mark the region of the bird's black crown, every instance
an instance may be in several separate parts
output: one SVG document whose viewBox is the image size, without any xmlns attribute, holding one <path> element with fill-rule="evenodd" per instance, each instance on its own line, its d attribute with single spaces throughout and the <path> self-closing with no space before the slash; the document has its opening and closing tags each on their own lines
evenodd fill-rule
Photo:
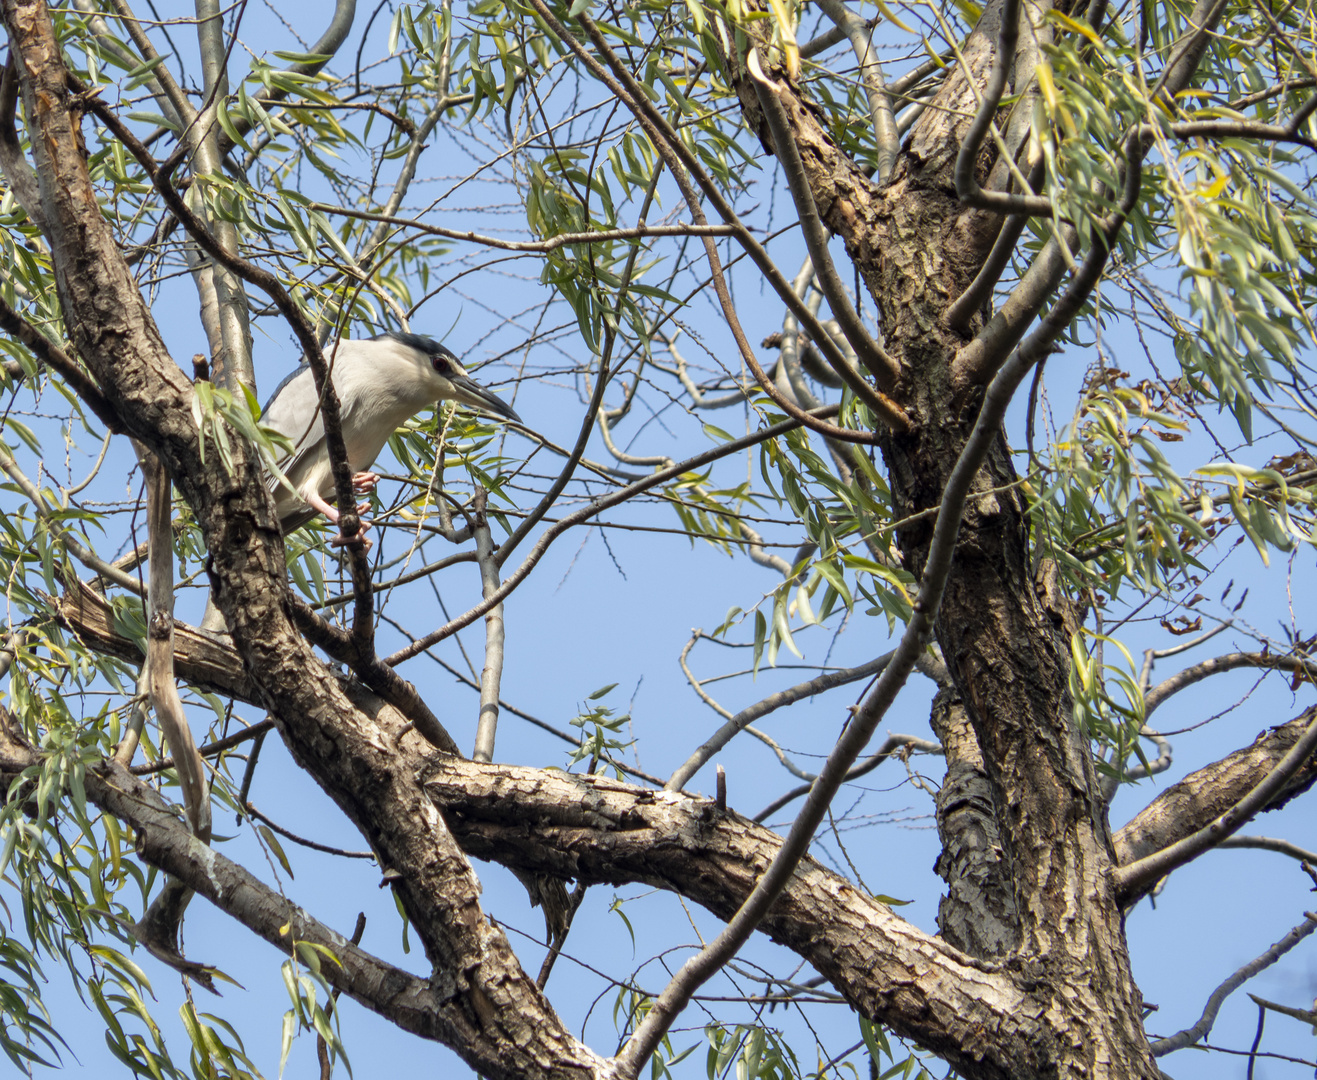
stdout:
<svg viewBox="0 0 1317 1080">
<path fill-rule="evenodd" d="M 392 330 L 369 339 L 375 341 L 393 340 L 402 345 L 428 356 L 436 372 L 441 375 L 447 375 L 452 371 L 460 375 L 464 370 L 457 356 L 443 344 L 430 337 L 399 331 Z"/>
<path fill-rule="evenodd" d="M 454 360 L 458 359 L 446 346 L 430 337 L 399 331 L 390 331 L 369 339 L 375 341 L 393 340 L 407 347 L 430 356 L 442 356 Z"/>
</svg>

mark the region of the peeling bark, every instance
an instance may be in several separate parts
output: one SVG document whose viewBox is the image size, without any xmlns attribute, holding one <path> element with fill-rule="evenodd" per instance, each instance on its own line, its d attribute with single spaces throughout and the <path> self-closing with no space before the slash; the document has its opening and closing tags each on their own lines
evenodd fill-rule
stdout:
<svg viewBox="0 0 1317 1080">
<path fill-rule="evenodd" d="M 942 847 L 935 869 L 949 887 L 939 906 L 938 924 L 944 939 L 975 956 L 999 959 L 1009 955 L 1018 947 L 1019 928 L 1009 874 L 1005 865 L 992 790 L 965 708 L 953 691 L 943 690 L 935 700 L 930 721 L 946 755 L 947 773 L 936 799 L 937 821 Z"/>
</svg>

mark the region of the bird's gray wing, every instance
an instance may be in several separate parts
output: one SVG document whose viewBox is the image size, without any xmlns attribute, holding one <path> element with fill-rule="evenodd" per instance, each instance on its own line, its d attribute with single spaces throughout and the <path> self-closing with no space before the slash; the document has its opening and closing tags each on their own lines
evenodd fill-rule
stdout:
<svg viewBox="0 0 1317 1080">
<path fill-rule="evenodd" d="M 313 377 L 309 365 L 303 364 L 280 383 L 265 405 L 261 420 L 294 442 L 294 449 L 290 455 L 278 463 L 280 467 L 296 488 L 304 478 L 307 467 L 323 453 L 324 427 Z M 269 483 L 272 491 L 279 486 L 278 480 L 271 476 Z"/>
</svg>

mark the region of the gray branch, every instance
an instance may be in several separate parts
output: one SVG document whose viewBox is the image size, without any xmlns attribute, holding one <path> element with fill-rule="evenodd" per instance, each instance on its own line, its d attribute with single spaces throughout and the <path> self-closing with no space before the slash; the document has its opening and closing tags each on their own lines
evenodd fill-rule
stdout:
<svg viewBox="0 0 1317 1080">
<path fill-rule="evenodd" d="M 680 791 L 693 775 L 738 733 L 748 725 L 778 709 L 819 693 L 878 674 L 884 670 L 895 654 L 889 652 L 863 665 L 827 673 L 808 681 L 770 695 L 732 716 L 674 772 L 665 785 L 665 791 Z"/>
<path fill-rule="evenodd" d="M 1239 969 L 1219 986 L 1210 996 L 1200 1018 L 1194 1025 L 1166 1038 L 1151 1043 L 1152 1055 L 1159 1057 L 1193 1045 L 1208 1035 L 1225 1000 L 1245 982 L 1276 962 L 1317 929 L 1317 915 L 1306 913 L 1305 921 L 1293 929 L 1265 952 Z"/>
<path fill-rule="evenodd" d="M 1002 10 L 998 47 L 989 79 L 973 121 L 959 150 L 955 171 L 956 194 L 963 203 L 980 208 L 1015 214 L 1050 216 L 1054 213 L 1051 201 L 1046 197 L 1029 194 L 986 190 L 978 184 L 975 174 L 978 157 L 984 141 L 991 128 L 1007 84 L 1008 73 L 1014 63 L 1018 43 L 1021 0 L 1005 0 Z"/>
<path fill-rule="evenodd" d="M 818 7 L 849 40 L 859 65 L 859 73 L 868 104 L 878 150 L 878 181 L 883 184 L 889 178 L 899 153 L 899 139 L 891 99 L 885 87 L 880 65 L 874 53 L 871 42 L 873 27 L 848 9 L 842 0 L 816 0 Z"/>
<path fill-rule="evenodd" d="M 473 760 L 484 762 L 492 762 L 499 711 L 499 693 L 504 660 L 504 633 L 503 606 L 500 602 L 486 612 L 486 646 L 485 663 L 481 674 L 479 713 Z M 482 595 L 488 599 L 499 587 L 499 568 L 494 557 L 495 552 L 487 516 L 487 494 L 483 488 L 477 488 L 475 495 L 475 534 L 477 558 L 482 580 Z"/>
</svg>

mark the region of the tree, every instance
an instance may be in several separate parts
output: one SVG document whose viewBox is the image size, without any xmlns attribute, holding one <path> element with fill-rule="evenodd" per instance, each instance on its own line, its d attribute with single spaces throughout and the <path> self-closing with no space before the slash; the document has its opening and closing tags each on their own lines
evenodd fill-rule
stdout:
<svg viewBox="0 0 1317 1080">
<path fill-rule="evenodd" d="M 60 1036 L 41 1008 L 40 959 L 53 956 L 101 1010 L 112 1051 L 135 1070 L 182 1074 L 154 1027 L 137 1036 L 123 1025 L 147 1014 L 135 944 L 204 986 L 222 976 L 177 937 L 193 893 L 286 955 L 294 1010 L 338 1054 L 330 991 L 450 1048 L 484 1077 L 621 1076 L 675 1066 L 666 1035 L 696 993 L 756 931 L 787 948 L 859 1013 L 875 1071 L 897 1035 L 967 1077 L 1158 1077 L 1156 1057 L 1204 1038 L 1213 1023 L 1151 1041 L 1127 948 L 1125 914 L 1171 874 L 1312 785 L 1317 724 L 1302 604 L 1278 638 L 1251 629 L 1273 616 L 1210 581 L 1311 542 L 1314 424 L 1305 347 L 1312 335 L 1314 24 L 1308 7 L 1217 2 L 1080 7 L 1008 0 L 943 5 L 759 2 L 426 4 L 361 16 L 344 0 L 316 43 L 274 56 L 243 41 L 252 12 L 198 0 L 195 20 L 146 20 L 122 2 L 3 0 L 10 55 L 0 92 L 6 373 L 4 539 L 10 687 L 0 751 L 6 787 L 4 867 L 27 937 L 5 936 L 4 1048 L 14 1062 L 52 1058 Z M 840 628 L 861 657 L 731 713 L 686 666 L 693 688 L 726 722 L 667 782 L 639 772 L 606 692 L 586 702 L 572 772 L 497 763 L 504 605 L 559 537 L 621 507 L 677 560 L 692 539 L 746 556 L 780 579 L 689 646 L 743 645 L 765 673 L 814 626 Z M 336 339 L 430 319 L 467 281 L 492 356 L 514 367 L 532 425 L 569 431 L 564 448 L 529 430 L 506 447 L 488 423 L 448 408 L 415 420 L 391 444 L 400 472 L 380 490 L 378 546 L 346 545 L 339 595 L 323 529 L 281 537 L 264 479 L 282 447 L 260 423 L 254 384 L 273 385 L 252 338 L 292 339 L 315 373 L 342 507 L 354 505 L 329 371 Z M 212 839 L 212 807 L 234 808 L 258 825 L 247 789 L 269 727 L 367 843 L 431 969 L 422 978 L 346 939 Z M 728 922 L 654 997 L 628 996 L 617 1052 L 582 1043 L 543 990 L 586 886 L 627 881 L 668 889 Z M 934 935 L 808 853 L 839 789 L 885 760 L 923 747 L 946 755 L 935 800 L 944 894 Z M 1171 766 L 1170 745 L 1151 713 L 1184 687 L 1239 667 L 1280 674 L 1300 702 L 1286 721 L 1162 790 L 1118 831 L 1107 820 L 1116 790 Z M 804 801 L 785 836 L 684 787 L 722 747 L 768 713 L 867 679 L 861 698 L 807 743 L 827 761 L 773 807 Z M 485 620 L 476 760 L 465 758 L 446 721 L 449 686 L 406 681 L 401 665 Z M 552 947 L 537 984 L 481 901 L 471 856 L 511 868 L 543 907 Z M 64 446 L 99 437 L 140 459 L 145 495 L 114 507 L 101 487 L 59 481 Z M 933 742 L 872 737 L 916 671 L 934 683 Z M 250 1071 L 232 1028 L 184 1008 L 198 1076 Z M 483 599 L 442 623 L 416 594 L 455 564 L 478 565 Z M 229 636 L 173 622 L 174 594 L 198 613 L 208 584 Z M 1044 412 L 1044 365 L 1057 353 L 1084 376 L 1057 374 L 1069 421 Z M 715 1064 L 764 1044 L 713 1016 Z M 1253 967 L 1275 961 L 1317 926 L 1308 916 Z M 737 437 L 703 420 L 724 406 L 746 419 Z M 201 339 L 191 376 L 165 342 Z M 267 711 L 268 722 L 234 725 L 234 703 Z M 198 301 L 197 316 L 176 314 L 180 277 Z M 581 398 L 569 413 L 550 388 L 565 377 Z M 1157 682 L 1155 660 L 1194 659 Z M 672 425 L 661 442 L 641 414 Z M 148 703 L 169 751 L 150 737 Z"/>
</svg>

